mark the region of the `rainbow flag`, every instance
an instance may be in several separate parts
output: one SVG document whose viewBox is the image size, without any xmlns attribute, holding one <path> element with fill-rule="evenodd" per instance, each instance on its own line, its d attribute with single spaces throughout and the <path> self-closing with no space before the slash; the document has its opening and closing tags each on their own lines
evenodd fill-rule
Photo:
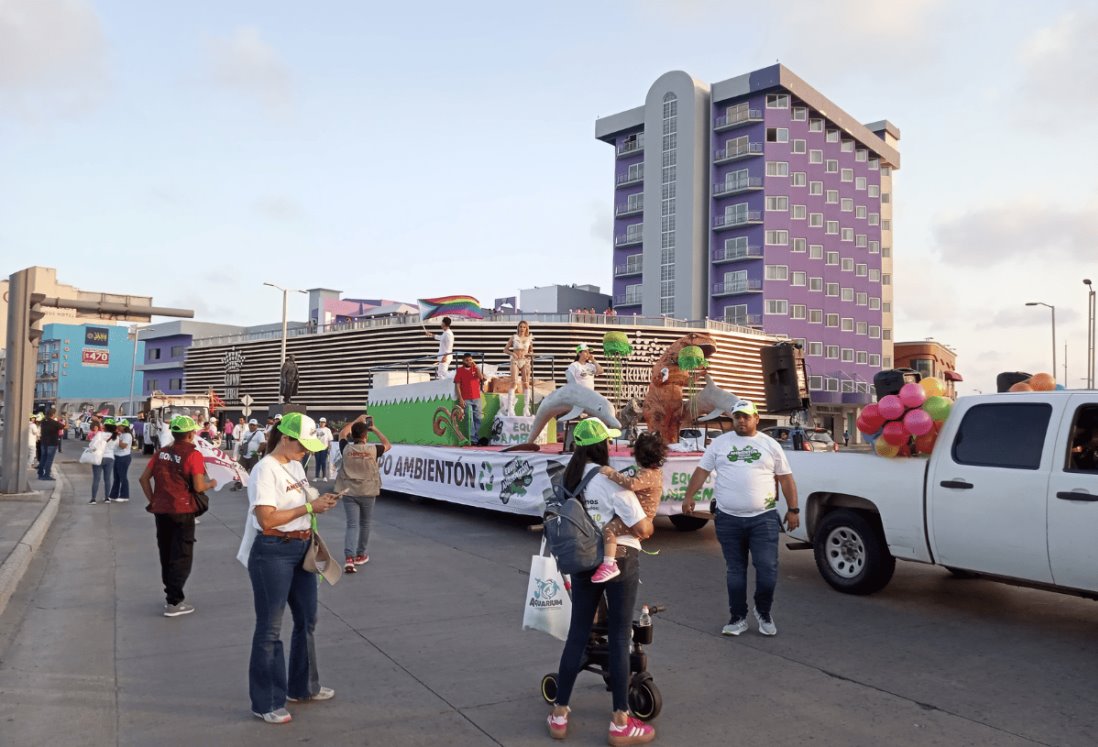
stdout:
<svg viewBox="0 0 1098 747">
<path fill-rule="evenodd" d="M 455 295 L 425 299 L 418 299 L 422 321 L 446 316 L 479 319 L 483 318 L 479 301 L 475 297 L 464 295 Z"/>
</svg>

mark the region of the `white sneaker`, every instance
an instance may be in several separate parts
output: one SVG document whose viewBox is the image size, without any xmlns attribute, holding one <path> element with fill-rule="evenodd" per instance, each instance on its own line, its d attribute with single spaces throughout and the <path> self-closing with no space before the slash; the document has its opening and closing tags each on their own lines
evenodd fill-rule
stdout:
<svg viewBox="0 0 1098 747">
<path fill-rule="evenodd" d="M 763 636 L 775 636 L 777 633 L 777 629 L 774 623 L 771 615 L 761 615 L 756 608 L 755 610 L 753 610 L 755 619 L 757 620 L 759 631 Z"/>
<path fill-rule="evenodd" d="M 292 721 L 292 716 L 284 707 L 271 712 L 262 714 L 253 711 L 253 715 L 263 720 L 267 723 L 276 724 L 282 724 Z"/>
<path fill-rule="evenodd" d="M 334 697 L 335 693 L 334 689 L 322 686 L 316 694 L 306 698 L 299 698 L 287 697 L 287 700 L 291 702 L 308 701 L 322 701 L 331 699 Z"/>
<path fill-rule="evenodd" d="M 738 636 L 747 631 L 748 629 L 748 624 L 746 618 L 738 618 L 722 627 L 721 634 L 725 636 Z"/>
</svg>

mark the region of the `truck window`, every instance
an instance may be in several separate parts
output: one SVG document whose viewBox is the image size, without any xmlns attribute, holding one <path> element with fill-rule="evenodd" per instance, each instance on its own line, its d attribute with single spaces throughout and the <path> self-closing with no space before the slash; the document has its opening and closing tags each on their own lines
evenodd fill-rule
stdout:
<svg viewBox="0 0 1098 747">
<path fill-rule="evenodd" d="M 965 413 L 953 445 L 952 455 L 955 462 L 960 464 L 1018 469 L 1038 469 L 1051 413 L 1051 406 L 1041 403 L 995 403 L 975 406 Z"/>
<path fill-rule="evenodd" d="M 1074 416 L 1065 469 L 1072 472 L 1091 472 L 1098 473 L 1098 405 L 1088 404 L 1079 407 Z"/>
</svg>

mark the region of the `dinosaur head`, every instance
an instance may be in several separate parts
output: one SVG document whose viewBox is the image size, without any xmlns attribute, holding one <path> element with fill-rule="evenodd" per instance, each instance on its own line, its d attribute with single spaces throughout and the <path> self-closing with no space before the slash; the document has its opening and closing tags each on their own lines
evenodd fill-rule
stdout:
<svg viewBox="0 0 1098 747">
<path fill-rule="evenodd" d="M 684 386 L 689 380 L 689 373 L 681 370 L 678 365 L 678 356 L 683 349 L 689 346 L 699 347 L 707 360 L 713 356 L 717 349 L 716 342 L 705 332 L 693 332 L 680 338 L 670 345 L 661 358 L 662 365 L 668 369 L 668 373 L 662 383 L 680 386 Z"/>
</svg>

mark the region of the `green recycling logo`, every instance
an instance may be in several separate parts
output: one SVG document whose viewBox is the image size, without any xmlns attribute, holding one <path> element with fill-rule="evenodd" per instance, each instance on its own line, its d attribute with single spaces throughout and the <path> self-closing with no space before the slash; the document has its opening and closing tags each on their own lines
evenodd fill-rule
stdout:
<svg viewBox="0 0 1098 747">
<path fill-rule="evenodd" d="M 746 446 L 740 449 L 733 446 L 727 456 L 727 460 L 731 463 L 744 462 L 742 463 L 751 464 L 760 459 L 762 455 L 759 451 L 752 446 Z"/>
<path fill-rule="evenodd" d="M 491 464 L 486 461 L 482 461 L 478 477 L 478 485 L 481 490 L 485 492 L 492 492 L 494 485 L 494 478 Z"/>
</svg>

